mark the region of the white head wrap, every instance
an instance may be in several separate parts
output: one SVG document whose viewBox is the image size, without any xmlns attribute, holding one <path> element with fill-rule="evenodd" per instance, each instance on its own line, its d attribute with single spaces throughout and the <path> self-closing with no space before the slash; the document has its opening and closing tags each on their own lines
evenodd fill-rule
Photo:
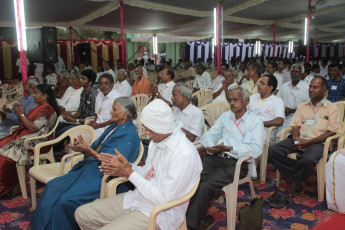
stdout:
<svg viewBox="0 0 345 230">
<path fill-rule="evenodd" d="M 149 129 L 156 133 L 161 134 L 168 134 L 173 132 L 175 128 L 175 122 L 173 116 L 172 110 L 163 100 L 159 99 L 156 99 L 152 101 L 152 102 L 145 106 L 140 117 L 140 121 Z"/>
</svg>

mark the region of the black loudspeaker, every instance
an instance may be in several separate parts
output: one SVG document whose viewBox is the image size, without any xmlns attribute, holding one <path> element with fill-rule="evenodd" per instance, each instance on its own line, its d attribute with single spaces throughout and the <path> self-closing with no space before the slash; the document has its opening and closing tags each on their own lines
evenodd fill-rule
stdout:
<svg viewBox="0 0 345 230">
<path fill-rule="evenodd" d="M 27 47 L 28 57 L 31 63 L 55 63 L 58 61 L 57 48 L 57 32 L 56 28 L 50 27 L 41 27 L 37 28 L 33 28 L 27 29 Z"/>
<path fill-rule="evenodd" d="M 84 63 L 87 62 L 90 64 L 90 44 L 88 43 L 81 43 L 77 46 L 78 48 L 78 52 L 80 63 L 86 64 Z"/>
</svg>

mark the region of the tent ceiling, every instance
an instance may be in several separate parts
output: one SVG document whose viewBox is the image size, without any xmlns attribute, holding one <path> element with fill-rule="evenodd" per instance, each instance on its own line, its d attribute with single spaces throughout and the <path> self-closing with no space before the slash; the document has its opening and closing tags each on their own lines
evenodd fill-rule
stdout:
<svg viewBox="0 0 345 230">
<path fill-rule="evenodd" d="M 125 32 L 134 33 L 160 34 L 166 38 L 170 36 L 184 36 L 179 41 L 186 40 L 213 37 L 213 9 L 216 5 L 216 0 L 193 0 L 189 1 L 183 0 L 124 0 L 124 22 Z M 280 41 L 304 39 L 304 19 L 307 15 L 308 0 L 224 0 L 223 6 L 224 18 L 224 37 L 229 38 L 237 38 L 252 39 L 259 38 L 273 40 L 273 24 L 276 24 L 276 40 Z M 119 0 L 44 0 L 25 0 L 25 5 L 27 26 L 70 26 L 88 29 L 114 31 L 120 31 L 120 19 Z M 310 35 L 314 38 L 314 29 L 317 29 L 317 39 L 321 42 L 345 42 L 345 0 L 312 0 L 312 5 L 316 7 L 312 15 Z M 0 16 L 0 26 L 15 26 L 14 18 L 13 1 L 7 0 L 1 1 Z M 145 35 L 143 41 L 148 39 Z"/>
</svg>

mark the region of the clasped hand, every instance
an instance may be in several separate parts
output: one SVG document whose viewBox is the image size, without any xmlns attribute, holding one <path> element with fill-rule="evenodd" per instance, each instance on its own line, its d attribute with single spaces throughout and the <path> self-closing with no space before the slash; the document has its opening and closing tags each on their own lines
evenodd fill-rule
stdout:
<svg viewBox="0 0 345 230">
<path fill-rule="evenodd" d="M 76 152 L 80 152 L 87 156 L 89 156 L 89 154 L 90 146 L 87 145 L 83 139 L 83 137 L 81 136 L 76 137 L 78 138 L 74 138 L 73 143 L 72 145 L 72 143 L 67 146 L 72 149 L 72 150 Z"/>
<path fill-rule="evenodd" d="M 18 103 L 14 103 L 16 104 L 13 104 L 13 109 L 18 116 L 22 116 L 20 115 L 24 114 L 24 107 Z"/>
<path fill-rule="evenodd" d="M 117 176 L 124 177 L 128 178 L 131 174 L 133 170 L 131 165 L 123 155 L 116 149 L 115 150 L 116 155 L 114 155 L 106 153 L 101 153 L 98 155 L 98 159 L 101 163 L 100 167 L 99 165 L 100 171 L 104 173 L 104 175 Z"/>
<path fill-rule="evenodd" d="M 299 139 L 300 141 L 300 143 L 296 144 L 293 145 L 293 149 L 297 151 L 304 151 L 310 144 L 309 140 L 303 139 Z"/>
<path fill-rule="evenodd" d="M 218 154 L 224 152 L 230 152 L 232 149 L 233 148 L 229 146 L 225 146 L 223 141 L 220 145 L 217 145 L 210 147 L 205 148 L 208 149 L 206 150 L 213 154 Z"/>
</svg>

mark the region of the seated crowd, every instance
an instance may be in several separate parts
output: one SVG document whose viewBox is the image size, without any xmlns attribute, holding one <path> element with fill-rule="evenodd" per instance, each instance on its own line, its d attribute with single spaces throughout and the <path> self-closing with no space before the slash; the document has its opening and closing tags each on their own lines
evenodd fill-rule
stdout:
<svg viewBox="0 0 345 230">
<path fill-rule="evenodd" d="M 54 155 L 57 149 L 63 155 L 72 150 L 84 154 L 84 159 L 78 163 L 65 175 L 51 180 L 46 185 L 30 224 L 32 229 L 147 229 L 150 213 L 155 206 L 174 200 L 186 194 L 199 183 L 198 188 L 190 201 L 159 213 L 156 222 L 160 229 L 177 229 L 185 219 L 189 229 L 198 229 L 205 223 L 204 219 L 211 200 L 225 186 L 233 182 L 237 161 L 243 157 L 251 158 L 240 166 L 240 178 L 246 177 L 250 168 L 252 178 L 257 178 L 257 166 L 264 149 L 264 140 L 268 134 L 274 144 L 268 150 L 268 160 L 293 187 L 290 194 L 295 195 L 304 190 L 304 180 L 312 174 L 316 165 L 323 156 L 325 139 L 344 132 L 342 113 L 334 102 L 345 101 L 345 61 L 340 62 L 335 57 L 328 60 L 312 59 L 309 64 L 300 59 L 290 61 L 286 59 L 231 59 L 229 64 L 223 59 L 218 76 L 211 58 L 204 63 L 200 58 L 195 63 L 180 58 L 176 65 L 162 59 L 158 65 L 154 65 L 152 59 L 140 60 L 137 64 L 131 63 L 125 68 L 120 59 L 113 70 L 111 62 L 107 62 L 95 73 L 87 62 L 81 72 L 75 67 L 70 70 L 60 69 L 56 74 L 54 64 L 46 67 L 47 76 L 39 78 L 33 77 L 28 78 L 24 87 L 26 94 L 20 101 L 9 108 L 5 106 L 1 109 L 0 138 L 0 197 L 12 195 L 18 191 L 18 180 L 16 165 L 30 165 L 34 146 L 49 139 L 56 138 L 73 127 L 86 124 L 95 130 L 95 141 L 89 146 L 81 136 L 73 140 L 66 140 L 54 146 Z M 212 96 L 207 103 L 223 103 L 230 106 L 228 111 L 222 113 L 212 126 L 206 121 L 205 107 L 199 107 L 192 96 L 200 90 L 210 91 Z M 128 182 L 117 187 L 116 191 L 120 195 L 98 200 L 104 175 L 127 178 Z M 146 136 L 150 141 L 146 152 L 147 156 L 140 166 L 133 164 L 137 158 L 141 141 L 138 122 L 144 127 Z M 142 94 L 149 96 L 149 102 L 137 111 L 137 106 L 131 97 Z M 28 144 L 24 143 L 27 138 L 42 136 L 52 130 L 57 123 L 54 136 L 36 139 Z M 291 135 L 279 142 L 280 131 L 291 126 Z M 207 151 L 201 160 L 195 145 L 198 141 Z M 291 160 L 287 155 L 297 151 L 296 160 Z M 270 127 L 276 127 L 275 132 L 267 134 Z M 17 125 L 17 129 L 10 133 L 10 128 Z M 185 83 L 193 81 L 191 85 Z"/>
</svg>

